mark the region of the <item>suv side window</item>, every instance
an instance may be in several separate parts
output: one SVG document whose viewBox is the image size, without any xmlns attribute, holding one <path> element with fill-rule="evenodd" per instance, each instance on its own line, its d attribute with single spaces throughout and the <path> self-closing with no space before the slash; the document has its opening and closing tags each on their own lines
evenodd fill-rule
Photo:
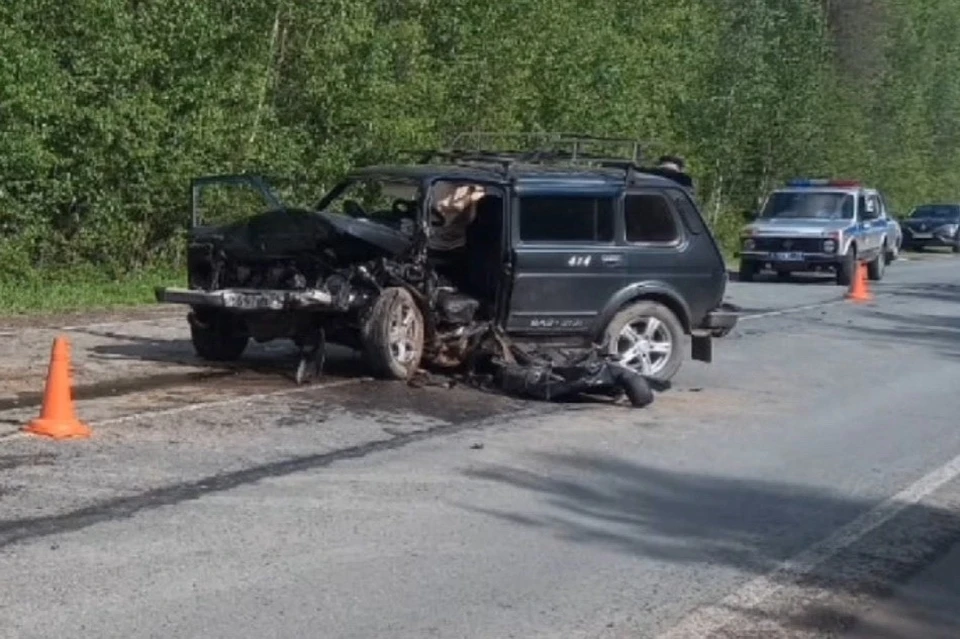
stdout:
<svg viewBox="0 0 960 639">
<path fill-rule="evenodd" d="M 880 206 L 876 195 L 872 194 L 866 196 L 865 203 L 865 207 L 862 211 L 862 219 L 868 221 L 875 220 L 880 217 Z"/>
<path fill-rule="evenodd" d="M 703 221 L 688 195 L 683 192 L 676 189 L 670 189 L 669 193 L 675 207 L 680 213 L 685 223 L 686 229 L 696 236 L 704 231 L 704 226 Z"/>
<path fill-rule="evenodd" d="M 624 200 L 624 215 L 626 239 L 630 243 L 674 245 L 680 243 L 682 236 L 679 222 L 667 198 L 662 193 L 628 193 Z"/>
<path fill-rule="evenodd" d="M 519 198 L 519 219 L 520 241 L 525 242 L 580 242 L 611 243 L 614 237 L 614 205 L 615 201 L 613 197 L 578 197 L 547 195 L 526 195 Z"/>
</svg>

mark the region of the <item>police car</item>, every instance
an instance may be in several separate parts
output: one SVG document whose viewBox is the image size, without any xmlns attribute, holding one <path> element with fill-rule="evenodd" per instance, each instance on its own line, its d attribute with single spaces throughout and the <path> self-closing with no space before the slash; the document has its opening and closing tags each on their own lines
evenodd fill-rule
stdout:
<svg viewBox="0 0 960 639">
<path fill-rule="evenodd" d="M 889 214 L 884 197 L 879 191 L 854 181 L 840 180 L 803 179 L 792 181 L 768 194 L 760 210 L 741 231 L 739 257 L 739 280 L 750 281 L 764 269 L 774 270 L 781 278 L 796 272 L 833 272 L 837 284 L 848 286 L 854 277 L 858 262 L 866 262 L 869 279 L 881 280 L 886 264 L 898 256 L 902 239 L 899 225 Z"/>
</svg>

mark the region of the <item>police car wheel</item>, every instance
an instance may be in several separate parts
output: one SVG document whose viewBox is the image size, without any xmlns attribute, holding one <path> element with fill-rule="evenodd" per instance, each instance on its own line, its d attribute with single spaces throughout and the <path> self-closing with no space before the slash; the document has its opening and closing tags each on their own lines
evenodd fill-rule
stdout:
<svg viewBox="0 0 960 639">
<path fill-rule="evenodd" d="M 881 251 L 867 266 L 867 274 L 869 279 L 873 281 L 880 281 L 883 277 L 886 263 L 884 251 Z"/>
<path fill-rule="evenodd" d="M 757 263 L 749 260 L 740 260 L 738 272 L 738 280 L 742 282 L 749 282 L 753 280 L 759 269 Z"/>
<path fill-rule="evenodd" d="M 838 285 L 845 286 L 849 286 L 854 279 L 856 268 L 856 252 L 852 249 L 845 255 L 843 260 L 837 267 L 836 281 Z"/>
<path fill-rule="evenodd" d="M 886 252 L 886 260 L 888 264 L 893 262 L 899 259 L 900 247 L 895 241 L 892 248 L 887 247 Z"/>
</svg>

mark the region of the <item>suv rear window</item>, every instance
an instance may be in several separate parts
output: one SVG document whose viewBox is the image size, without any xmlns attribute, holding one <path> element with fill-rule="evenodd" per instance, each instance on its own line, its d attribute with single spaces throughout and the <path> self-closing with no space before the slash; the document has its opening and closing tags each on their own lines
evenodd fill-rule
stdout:
<svg viewBox="0 0 960 639">
<path fill-rule="evenodd" d="M 614 198 L 563 196 L 524 196 L 520 198 L 520 240 L 525 242 L 612 242 L 614 235 Z"/>
<path fill-rule="evenodd" d="M 626 195 L 624 203 L 624 215 L 627 241 L 639 243 L 674 243 L 680 239 L 680 232 L 677 220 L 668 202 L 667 198 L 659 194 L 648 193 Z"/>
</svg>

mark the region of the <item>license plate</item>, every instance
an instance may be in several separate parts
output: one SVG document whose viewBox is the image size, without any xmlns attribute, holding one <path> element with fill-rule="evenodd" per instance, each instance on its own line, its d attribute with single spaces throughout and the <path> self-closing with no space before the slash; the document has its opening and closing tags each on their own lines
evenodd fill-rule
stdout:
<svg viewBox="0 0 960 639">
<path fill-rule="evenodd" d="M 778 252 L 773 255 L 774 259 L 778 261 L 803 261 L 803 254 L 796 252 Z"/>
<path fill-rule="evenodd" d="M 932 237 L 932 233 L 912 233 L 913 237 L 919 239 L 931 239 Z"/>
</svg>

